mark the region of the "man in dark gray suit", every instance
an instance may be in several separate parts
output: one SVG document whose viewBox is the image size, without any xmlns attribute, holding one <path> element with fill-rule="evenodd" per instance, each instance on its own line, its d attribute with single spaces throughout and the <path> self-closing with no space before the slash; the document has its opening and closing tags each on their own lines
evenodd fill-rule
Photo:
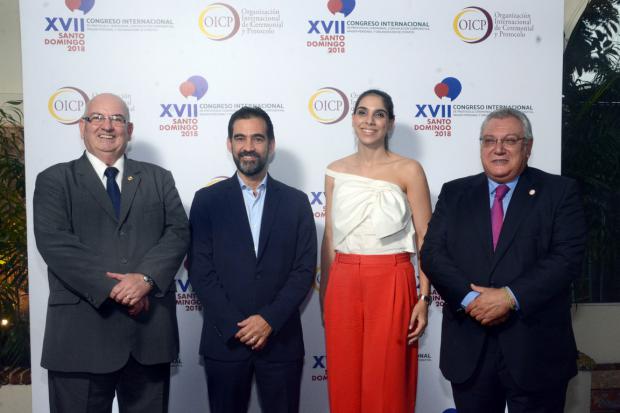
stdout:
<svg viewBox="0 0 620 413">
<path fill-rule="evenodd" d="M 39 251 L 47 264 L 50 291 L 41 365 L 47 369 L 51 412 L 110 412 L 116 393 L 121 412 L 167 412 L 170 366 L 179 351 L 175 299 L 174 276 L 186 252 L 189 236 L 187 217 L 170 172 L 155 165 L 128 159 L 124 155 L 133 130 L 126 104 L 117 95 L 101 94 L 91 99 L 79 124 L 86 151 L 79 159 L 53 166 L 38 174 L 34 197 L 34 230 Z"/>
</svg>

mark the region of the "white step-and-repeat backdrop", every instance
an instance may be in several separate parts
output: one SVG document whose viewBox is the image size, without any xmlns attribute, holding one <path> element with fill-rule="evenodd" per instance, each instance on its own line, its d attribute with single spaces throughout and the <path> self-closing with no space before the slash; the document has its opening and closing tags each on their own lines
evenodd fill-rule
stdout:
<svg viewBox="0 0 620 413">
<path fill-rule="evenodd" d="M 390 144 L 395 152 L 418 159 L 425 167 L 434 202 L 443 182 L 480 171 L 478 134 L 483 115 L 504 105 L 513 106 L 525 111 L 533 121 L 535 142 L 531 164 L 556 173 L 560 170 L 561 77 L 563 0 L 479 1 L 394 0 L 387 2 L 365 0 L 263 1 L 226 0 L 222 3 L 209 1 L 117 0 L 21 0 L 28 206 L 29 217 L 36 174 L 50 165 L 80 157 L 83 147 L 76 124 L 89 98 L 106 90 L 121 95 L 129 105 L 135 129 L 128 156 L 156 163 L 172 171 L 187 210 L 196 190 L 235 171 L 225 144 L 228 116 L 243 105 L 259 105 L 269 112 L 275 125 L 277 152 L 270 169 L 274 177 L 305 191 L 312 206 L 320 235 L 324 226 L 324 169 L 328 163 L 356 150 L 349 116 L 356 97 L 367 88 L 382 88 L 394 97 L 397 123 Z M 180 323 L 181 352 L 173 367 L 170 412 L 208 412 L 205 377 L 198 355 L 201 308 L 182 268 L 177 275 L 177 312 Z M 326 360 L 316 285 L 302 308 L 306 350 L 302 387 L 301 412 L 327 413 Z M 420 344 L 419 365 L 418 412 L 443 413 L 453 408 L 449 386 L 438 370 L 442 300 L 434 293 L 429 327 Z M 33 400 L 33 412 L 47 412 L 47 374 L 39 365 L 48 291 L 45 265 L 36 249 L 29 219 L 29 249 Z M 254 397 L 250 411 L 260 411 Z"/>
</svg>

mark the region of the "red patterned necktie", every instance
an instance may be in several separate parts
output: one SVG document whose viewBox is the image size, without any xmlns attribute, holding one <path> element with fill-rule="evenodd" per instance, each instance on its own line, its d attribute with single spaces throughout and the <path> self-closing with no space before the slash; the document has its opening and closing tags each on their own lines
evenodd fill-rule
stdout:
<svg viewBox="0 0 620 413">
<path fill-rule="evenodd" d="M 495 251 L 503 223 L 504 214 L 502 201 L 505 196 L 509 190 L 508 186 L 504 184 L 497 186 L 495 191 L 495 195 L 493 204 L 491 210 L 492 228 L 493 244 L 493 248 Z"/>
</svg>

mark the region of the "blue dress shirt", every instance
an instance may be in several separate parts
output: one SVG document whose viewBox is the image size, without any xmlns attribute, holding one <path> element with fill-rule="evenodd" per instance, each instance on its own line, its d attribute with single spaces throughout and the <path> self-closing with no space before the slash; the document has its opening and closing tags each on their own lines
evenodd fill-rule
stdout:
<svg viewBox="0 0 620 413">
<path fill-rule="evenodd" d="M 261 228 L 261 224 L 267 188 L 266 189 L 267 175 L 262 179 L 255 192 L 251 187 L 247 186 L 237 174 L 242 193 L 250 227 L 254 246 L 255 254 L 258 255 L 259 237 Z"/>
<path fill-rule="evenodd" d="M 511 199 L 519 179 L 519 175 L 515 179 L 505 184 L 509 187 L 509 190 L 504 197 L 502 201 L 502 204 L 504 212 L 504 219 L 509 208 L 508 207 Z M 495 196 L 495 192 L 497 188 L 501 184 L 494 181 L 487 177 L 488 182 L 489 198 L 489 208 L 492 208 Z M 461 303 L 461 307 L 465 308 L 476 298 L 478 297 L 479 293 L 474 291 L 470 291 L 464 298 Z M 514 294 L 508 286 L 507 288 L 515 302 L 517 311 L 519 308 L 519 304 Z"/>
</svg>

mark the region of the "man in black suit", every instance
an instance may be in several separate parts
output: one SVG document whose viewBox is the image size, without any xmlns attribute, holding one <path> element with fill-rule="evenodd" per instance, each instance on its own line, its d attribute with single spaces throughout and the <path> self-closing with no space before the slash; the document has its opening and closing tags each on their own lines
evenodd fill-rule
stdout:
<svg viewBox="0 0 620 413">
<path fill-rule="evenodd" d="M 570 179 L 546 173 L 526 165 L 533 143 L 531 124 L 524 113 L 511 109 L 501 109 L 488 115 L 481 127 L 480 150 L 484 173 L 445 183 L 442 189 L 421 252 L 422 268 L 444 300 L 440 369 L 451 384 L 458 413 L 503 413 L 507 402 L 509 412 L 563 412 L 567 383 L 576 373 L 577 353 L 570 315 L 572 281 L 580 274 L 586 231 L 582 207 L 576 183 Z"/>
<path fill-rule="evenodd" d="M 273 179 L 267 172 L 269 158 L 276 147 L 272 122 L 263 109 L 244 107 L 233 114 L 229 122 L 227 145 L 237 167 L 237 173 L 230 178 L 196 192 L 190 214 L 191 237 L 189 279 L 204 307 L 204 320 L 200 349 L 204 358 L 211 413 L 234 413 L 247 411 L 252 379 L 255 375 L 261 406 L 265 413 L 298 412 L 301 374 L 304 350 L 299 308 L 311 287 L 316 266 L 317 242 L 313 216 L 306 194 Z"/>
<path fill-rule="evenodd" d="M 152 164 L 129 159 L 124 155 L 133 130 L 126 104 L 117 96 L 107 93 L 98 95 L 88 102 L 85 113 L 79 124 L 86 151 L 79 159 L 53 166 L 38 174 L 34 194 L 34 231 L 39 252 L 48 266 L 49 296 L 41 365 L 47 370 L 51 413 L 111 412 L 113 398 L 117 394 L 120 412 L 167 412 L 171 361 L 177 357 L 178 345 L 174 277 L 188 247 L 189 233 L 187 217 L 170 172 Z"/>
</svg>

